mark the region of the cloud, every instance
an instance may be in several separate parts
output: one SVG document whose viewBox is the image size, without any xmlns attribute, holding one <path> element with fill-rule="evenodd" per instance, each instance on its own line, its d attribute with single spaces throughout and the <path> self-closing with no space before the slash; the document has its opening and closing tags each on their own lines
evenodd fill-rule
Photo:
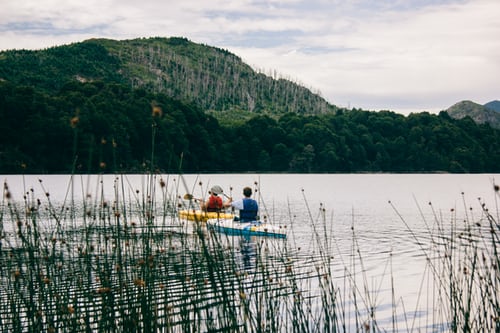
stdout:
<svg viewBox="0 0 500 333">
<path fill-rule="evenodd" d="M 482 103 L 498 97 L 497 83 L 500 70 L 498 58 L 500 45 L 495 37 L 500 31 L 496 13 L 500 12 L 499 4 L 487 1 L 472 2 L 425 7 L 415 10 L 382 12 L 370 18 L 364 16 L 347 18 L 330 29 L 323 30 L 323 35 L 311 39 L 308 35 L 299 37 L 292 51 L 282 47 L 263 50 L 237 48 L 237 53 L 244 54 L 250 63 L 277 69 L 281 72 L 300 77 L 309 85 L 318 87 L 331 102 L 345 106 L 350 105 L 371 109 L 405 109 L 438 111 L 447 108 L 458 100 L 474 98 Z M 316 53 L 307 52 L 316 46 L 323 51 Z"/>
<path fill-rule="evenodd" d="M 500 2 L 493 0 L 389 0 L 375 1 L 363 0 L 351 1 L 329 0 L 214 0 L 210 1 L 190 0 L 176 2 L 153 0 L 58 1 L 54 0 L 4 0 L 0 17 L 0 44 L 4 49 L 19 48 L 41 48 L 73 42 L 95 37 L 103 37 L 120 39 L 156 36 L 184 36 L 194 41 L 227 49 L 235 53 L 255 68 L 279 73 L 321 93 L 328 101 L 341 106 L 352 106 L 366 109 L 421 110 L 439 111 L 463 99 L 469 99 L 482 103 L 499 98 L 497 89 L 500 72 L 500 24 L 497 17 L 500 12 Z"/>
</svg>

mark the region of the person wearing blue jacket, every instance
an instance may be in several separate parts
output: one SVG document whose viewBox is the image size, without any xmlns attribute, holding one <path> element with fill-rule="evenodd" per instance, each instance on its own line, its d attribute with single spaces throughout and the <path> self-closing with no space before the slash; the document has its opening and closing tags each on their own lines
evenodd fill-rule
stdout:
<svg viewBox="0 0 500 333">
<path fill-rule="evenodd" d="M 235 208 L 239 210 L 239 222 L 247 222 L 254 221 L 258 220 L 258 213 L 259 207 L 257 201 L 251 198 L 252 194 L 252 189 L 249 187 L 245 187 L 243 190 L 244 197 L 242 199 L 234 201 L 233 202 L 231 197 L 224 205 L 227 207 L 231 207 Z"/>
</svg>

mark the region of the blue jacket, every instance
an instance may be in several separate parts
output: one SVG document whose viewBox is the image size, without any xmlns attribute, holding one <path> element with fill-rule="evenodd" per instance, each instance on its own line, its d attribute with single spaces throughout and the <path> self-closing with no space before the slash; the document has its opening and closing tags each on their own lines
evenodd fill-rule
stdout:
<svg viewBox="0 0 500 333">
<path fill-rule="evenodd" d="M 258 208 L 258 204 L 256 200 L 249 198 L 243 198 L 243 205 L 244 209 L 239 211 L 240 215 L 240 221 L 243 222 L 253 221 L 257 220 Z"/>
</svg>

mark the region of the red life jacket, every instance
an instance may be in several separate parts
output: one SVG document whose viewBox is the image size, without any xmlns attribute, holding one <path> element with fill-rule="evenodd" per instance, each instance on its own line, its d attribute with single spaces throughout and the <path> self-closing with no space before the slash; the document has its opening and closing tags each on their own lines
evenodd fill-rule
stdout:
<svg viewBox="0 0 500 333">
<path fill-rule="evenodd" d="M 214 195 L 209 196 L 209 200 L 206 208 L 208 212 L 218 212 L 222 209 L 223 205 L 222 198 L 219 197 Z"/>
</svg>

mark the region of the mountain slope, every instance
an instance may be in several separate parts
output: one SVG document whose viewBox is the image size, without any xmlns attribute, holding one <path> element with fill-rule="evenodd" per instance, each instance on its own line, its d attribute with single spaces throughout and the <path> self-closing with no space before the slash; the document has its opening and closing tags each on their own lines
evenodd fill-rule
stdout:
<svg viewBox="0 0 500 333">
<path fill-rule="evenodd" d="M 482 105 L 475 103 L 471 101 L 462 101 L 455 104 L 446 110 L 446 111 L 452 118 L 459 119 L 467 117 L 467 116 L 471 118 L 477 123 L 481 124 L 488 123 L 495 128 L 500 128 L 500 113 L 492 110 Z"/>
<path fill-rule="evenodd" d="M 205 110 L 241 110 L 259 113 L 281 114 L 289 112 L 305 114 L 320 114 L 335 110 L 335 106 L 329 104 L 323 98 L 304 87 L 287 80 L 275 79 L 255 71 L 235 55 L 221 49 L 194 43 L 184 38 L 149 38 L 119 41 L 106 39 L 93 39 L 82 42 L 37 51 L 15 50 L 0 52 L 0 80 L 36 87 L 50 93 L 55 93 L 68 82 L 77 80 L 81 82 L 101 80 L 107 82 L 125 83 L 134 88 L 141 88 L 154 93 L 163 93 L 170 97 L 195 103 Z"/>
<path fill-rule="evenodd" d="M 494 100 L 496 101 L 492 101 L 485 104 L 484 106 L 489 109 L 495 111 L 500 112 L 500 101 L 498 100 Z"/>
</svg>

